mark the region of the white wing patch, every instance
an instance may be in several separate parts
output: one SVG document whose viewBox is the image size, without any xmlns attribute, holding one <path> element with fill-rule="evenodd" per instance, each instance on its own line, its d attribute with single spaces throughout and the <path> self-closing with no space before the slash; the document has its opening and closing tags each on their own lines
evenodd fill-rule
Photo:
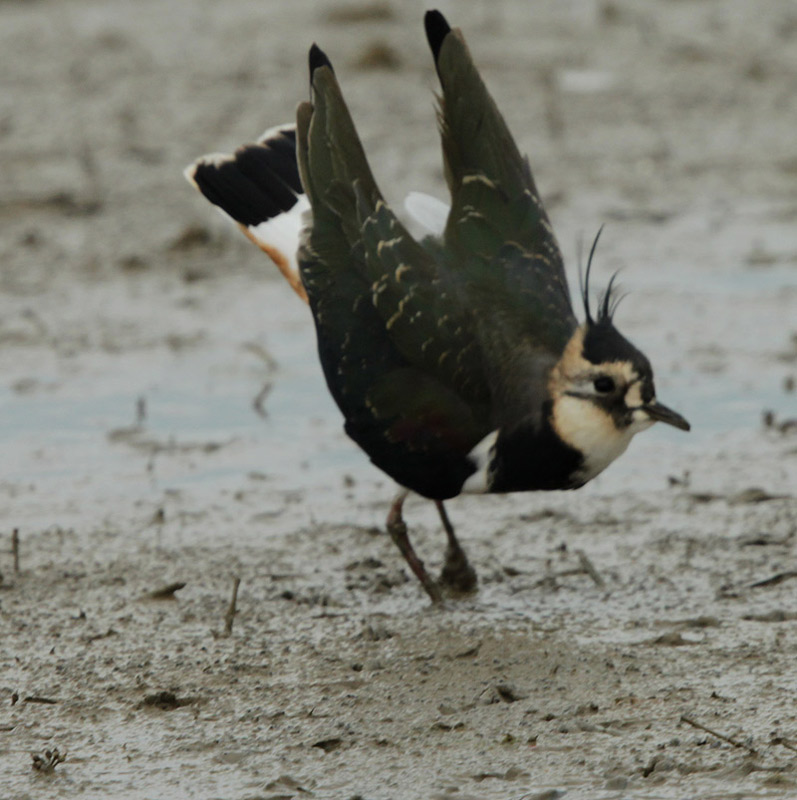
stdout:
<svg viewBox="0 0 797 800">
<path fill-rule="evenodd" d="M 462 487 L 462 493 L 486 493 L 490 491 L 491 475 L 490 476 L 491 467 L 495 453 L 495 446 L 500 430 L 495 430 L 483 438 L 467 456 L 478 470 L 466 480 Z"/>
<path fill-rule="evenodd" d="M 442 236 L 445 228 L 450 210 L 450 206 L 439 199 L 423 193 L 413 191 L 408 194 L 404 202 L 405 209 L 414 220 L 431 234 L 437 236 Z"/>
</svg>

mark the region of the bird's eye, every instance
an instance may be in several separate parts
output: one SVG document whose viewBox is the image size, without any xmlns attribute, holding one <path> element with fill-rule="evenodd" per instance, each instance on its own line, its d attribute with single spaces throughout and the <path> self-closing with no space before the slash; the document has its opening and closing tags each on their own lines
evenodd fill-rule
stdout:
<svg viewBox="0 0 797 800">
<path fill-rule="evenodd" d="M 605 394 L 612 392 L 615 388 L 615 382 L 611 377 L 605 376 L 600 376 L 593 381 L 594 388 L 598 393 Z"/>
</svg>

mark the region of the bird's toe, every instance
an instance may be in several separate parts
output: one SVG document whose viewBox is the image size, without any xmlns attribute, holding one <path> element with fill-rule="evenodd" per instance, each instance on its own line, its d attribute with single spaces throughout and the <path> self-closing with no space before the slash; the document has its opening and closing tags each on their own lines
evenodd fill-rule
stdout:
<svg viewBox="0 0 797 800">
<path fill-rule="evenodd" d="M 468 594 L 476 591 L 478 587 L 478 577 L 476 571 L 471 565 L 462 549 L 449 547 L 446 551 L 445 563 L 441 571 L 439 580 L 442 585 L 458 594 Z"/>
</svg>

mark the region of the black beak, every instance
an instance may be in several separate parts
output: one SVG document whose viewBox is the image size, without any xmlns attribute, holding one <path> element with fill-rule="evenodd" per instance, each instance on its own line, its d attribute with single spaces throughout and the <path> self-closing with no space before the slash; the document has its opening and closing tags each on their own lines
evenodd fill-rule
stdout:
<svg viewBox="0 0 797 800">
<path fill-rule="evenodd" d="M 666 423 L 684 431 L 689 431 L 691 427 L 687 420 L 679 414 L 673 410 L 656 401 L 652 403 L 644 406 L 644 410 L 653 421 Z"/>
</svg>

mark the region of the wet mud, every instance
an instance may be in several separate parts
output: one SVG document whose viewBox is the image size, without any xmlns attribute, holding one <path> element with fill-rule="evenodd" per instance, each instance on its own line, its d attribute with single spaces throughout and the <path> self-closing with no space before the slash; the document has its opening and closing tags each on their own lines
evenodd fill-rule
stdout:
<svg viewBox="0 0 797 800">
<path fill-rule="evenodd" d="M 346 438 L 320 375 L 309 314 L 254 248 L 190 190 L 180 170 L 200 153 L 228 150 L 289 118 L 306 92 L 305 48 L 317 40 L 333 60 L 381 186 L 396 206 L 411 188 L 445 197 L 433 108 L 434 75 L 417 4 L 142 2 L 0 2 L 0 574 L 0 798 L 360 798 L 364 800 L 572 798 L 785 798 L 797 796 L 797 625 L 793 597 L 797 580 L 797 163 L 794 152 L 797 16 L 790 4 L 703 1 L 445 4 L 440 8 L 461 27 L 536 176 L 575 283 L 577 242 L 606 222 L 594 275 L 603 284 L 617 268 L 627 296 L 616 323 L 653 361 L 660 398 L 692 421 L 692 434 L 654 429 L 639 436 L 622 459 L 581 492 L 459 499 L 448 510 L 481 580 L 478 593 L 433 610 L 382 528 L 393 487 Z M 432 504 L 415 499 L 405 509 L 414 543 L 431 570 L 442 566 L 445 539 Z"/>
</svg>

